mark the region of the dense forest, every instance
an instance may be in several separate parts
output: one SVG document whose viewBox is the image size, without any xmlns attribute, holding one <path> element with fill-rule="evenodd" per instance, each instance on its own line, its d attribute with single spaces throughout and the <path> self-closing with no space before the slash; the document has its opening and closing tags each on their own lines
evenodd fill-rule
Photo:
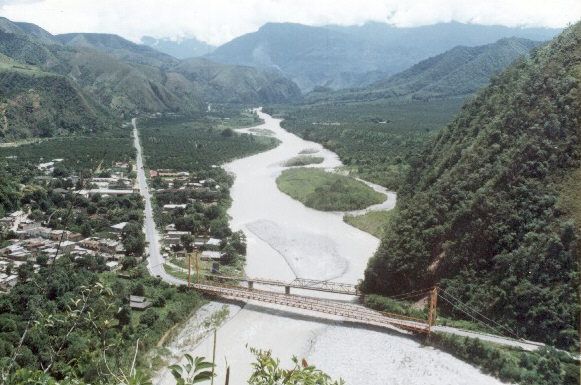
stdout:
<svg viewBox="0 0 581 385">
<path fill-rule="evenodd" d="M 378 251 L 369 263 L 363 287 L 365 291 L 391 295 L 436 284 L 471 308 L 496 321 L 519 336 L 545 342 L 563 348 L 578 350 L 579 303 L 578 298 L 579 268 L 579 169 L 580 163 L 579 136 L 581 109 L 581 23 L 577 23 L 527 59 L 520 60 L 494 79 L 476 98 L 465 105 L 455 119 L 430 142 L 416 159 L 400 190 L 398 208 Z M 461 317 L 461 313 L 443 304 L 444 309 Z"/>
</svg>

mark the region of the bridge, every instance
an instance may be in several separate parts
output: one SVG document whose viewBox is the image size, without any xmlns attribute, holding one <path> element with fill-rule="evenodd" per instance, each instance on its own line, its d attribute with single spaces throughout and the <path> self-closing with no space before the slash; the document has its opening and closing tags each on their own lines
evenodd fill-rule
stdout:
<svg viewBox="0 0 581 385">
<path fill-rule="evenodd" d="M 304 280 L 295 280 L 287 283 L 273 280 L 245 278 L 241 279 L 208 274 L 204 276 L 212 280 L 191 284 L 191 287 L 210 295 L 232 299 L 249 300 L 302 309 L 344 318 L 351 321 L 366 325 L 389 328 L 409 332 L 430 334 L 432 326 L 435 320 L 435 301 L 432 297 L 428 319 L 422 319 L 373 310 L 354 303 L 348 303 L 294 294 L 289 293 L 289 287 L 341 294 L 357 295 L 361 293 L 352 285 L 347 285 L 326 281 Z M 285 286 L 285 293 L 256 289 L 252 283 L 260 283 L 264 285 Z M 248 287 L 237 286 L 233 284 L 224 283 L 223 280 L 230 281 L 239 280 L 248 282 Z"/>
</svg>

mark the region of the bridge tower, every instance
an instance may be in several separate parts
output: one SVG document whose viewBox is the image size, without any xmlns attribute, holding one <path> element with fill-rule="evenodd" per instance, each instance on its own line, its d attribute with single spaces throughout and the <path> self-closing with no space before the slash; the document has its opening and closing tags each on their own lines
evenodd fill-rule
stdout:
<svg viewBox="0 0 581 385">
<path fill-rule="evenodd" d="M 428 332 L 427 334 L 429 339 L 431 332 L 431 327 L 435 324 L 437 312 L 438 287 L 436 285 L 430 292 L 428 320 Z"/>
</svg>

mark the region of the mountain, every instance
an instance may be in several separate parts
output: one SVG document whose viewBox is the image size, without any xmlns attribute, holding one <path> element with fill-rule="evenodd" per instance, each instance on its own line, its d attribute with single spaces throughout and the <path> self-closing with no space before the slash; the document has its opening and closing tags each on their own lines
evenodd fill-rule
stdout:
<svg viewBox="0 0 581 385">
<path fill-rule="evenodd" d="M 215 61 L 226 63 L 278 69 L 296 82 L 303 91 L 308 91 L 317 86 L 326 86 L 334 89 L 364 86 L 406 69 L 422 60 L 444 52 L 458 45 L 473 46 L 489 44 L 506 37 L 518 37 L 541 41 L 551 39 L 560 30 L 541 28 L 512 28 L 497 26 L 487 26 L 452 22 L 412 28 L 398 28 L 382 23 L 368 23 L 361 26 L 342 27 L 338 26 L 315 27 L 289 23 L 267 23 L 256 32 L 241 36 L 219 47 L 206 57 Z"/>
<path fill-rule="evenodd" d="M 302 95 L 298 86 L 278 73 L 272 71 L 256 69 L 252 67 L 218 64 L 202 58 L 192 58 L 183 60 L 169 71 L 166 85 L 172 89 L 186 92 L 186 90 L 179 90 L 183 87 L 198 90 L 207 101 L 222 103 L 275 103 L 282 100 L 287 101 L 295 101 L 300 99 Z"/>
<path fill-rule="evenodd" d="M 194 38 L 178 40 L 173 40 L 166 38 L 158 39 L 148 36 L 143 36 L 141 39 L 141 43 L 150 47 L 179 59 L 183 59 L 202 56 L 211 53 L 216 47 Z"/>
<path fill-rule="evenodd" d="M 180 60 L 150 47 L 133 43 L 116 35 L 85 33 L 54 35 L 33 24 L 12 22 L 0 17 L 0 53 L 2 57 L 1 77 L 4 82 L 0 87 L 2 91 L 0 103 L 5 119 L 2 133 L 5 138 L 15 138 L 32 135 L 47 135 L 60 133 L 98 131 L 111 124 L 116 119 L 142 113 L 160 112 L 195 113 L 205 110 L 207 102 L 226 100 L 233 103 L 252 104 L 270 102 L 284 102 L 300 98 L 300 92 L 295 84 L 278 73 L 205 61 L 202 65 Z"/>
<path fill-rule="evenodd" d="M 520 57 L 527 56 L 531 50 L 541 44 L 527 39 L 517 38 L 504 38 L 494 43 L 476 47 L 458 46 L 441 54 L 422 61 L 404 71 L 360 89 L 353 89 L 334 91 L 327 89 L 318 89 L 306 96 L 307 100 L 312 102 L 327 101 L 366 101 L 389 98 L 408 98 L 425 100 L 431 98 L 469 95 L 486 85 L 492 76 L 498 73 Z"/>
<path fill-rule="evenodd" d="M 460 111 L 452 123 L 442 130 L 417 159 L 398 197 L 398 207 L 379 249 L 366 270 L 363 287 L 365 291 L 391 295 L 437 285 L 449 296 L 457 297 L 470 309 L 498 322 L 520 336 L 579 351 L 579 304 L 578 297 L 581 212 L 579 208 L 579 193 L 581 157 L 580 139 L 581 95 L 581 22 L 565 30 L 548 45 L 539 48 L 527 59 L 517 61 L 497 77 Z M 443 311 L 454 312 L 452 308 L 442 301 Z"/>
<path fill-rule="evenodd" d="M 117 35 L 96 33 L 71 33 L 56 35 L 56 38 L 64 45 L 79 48 L 90 48 L 113 56 L 123 61 L 141 65 L 158 66 L 176 64 L 178 60 L 168 55 L 147 46 L 133 43 Z"/>
</svg>

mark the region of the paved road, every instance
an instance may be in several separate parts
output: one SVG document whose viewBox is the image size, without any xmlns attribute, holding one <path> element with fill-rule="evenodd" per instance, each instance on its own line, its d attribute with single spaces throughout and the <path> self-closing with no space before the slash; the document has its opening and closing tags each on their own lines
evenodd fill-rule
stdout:
<svg viewBox="0 0 581 385">
<path fill-rule="evenodd" d="M 166 282 L 178 285 L 187 283 L 174 277 L 166 272 L 163 265 L 164 261 L 160 251 L 159 235 L 156 228 L 153 215 L 153 211 L 151 201 L 151 194 L 148 187 L 143 164 L 142 150 L 138 134 L 136 118 L 132 118 L 134 140 L 134 144 L 137 154 L 136 160 L 138 185 L 140 193 L 143 197 L 145 202 L 145 211 L 144 230 L 148 244 L 148 252 L 149 254 L 147 267 L 151 275 L 158 276 Z"/>
<path fill-rule="evenodd" d="M 145 212 L 144 231 L 146 235 L 146 239 L 149 245 L 148 250 L 149 255 L 147 267 L 151 275 L 160 277 L 161 279 L 170 284 L 181 285 L 188 283 L 167 273 L 164 268 L 164 260 L 160 251 L 159 235 L 156 229 L 151 201 L 151 194 L 148 187 L 143 165 L 142 150 L 137 129 L 136 118 L 132 119 L 134 139 L 134 143 L 137 153 L 136 164 L 137 162 L 137 176 L 140 193 L 143 197 L 145 201 Z M 463 336 L 468 336 L 474 338 L 478 338 L 503 345 L 519 347 L 525 350 L 534 350 L 544 345 L 539 343 L 528 341 L 516 340 L 488 334 L 480 333 L 449 327 L 439 326 L 435 326 L 433 330 Z"/>
</svg>

